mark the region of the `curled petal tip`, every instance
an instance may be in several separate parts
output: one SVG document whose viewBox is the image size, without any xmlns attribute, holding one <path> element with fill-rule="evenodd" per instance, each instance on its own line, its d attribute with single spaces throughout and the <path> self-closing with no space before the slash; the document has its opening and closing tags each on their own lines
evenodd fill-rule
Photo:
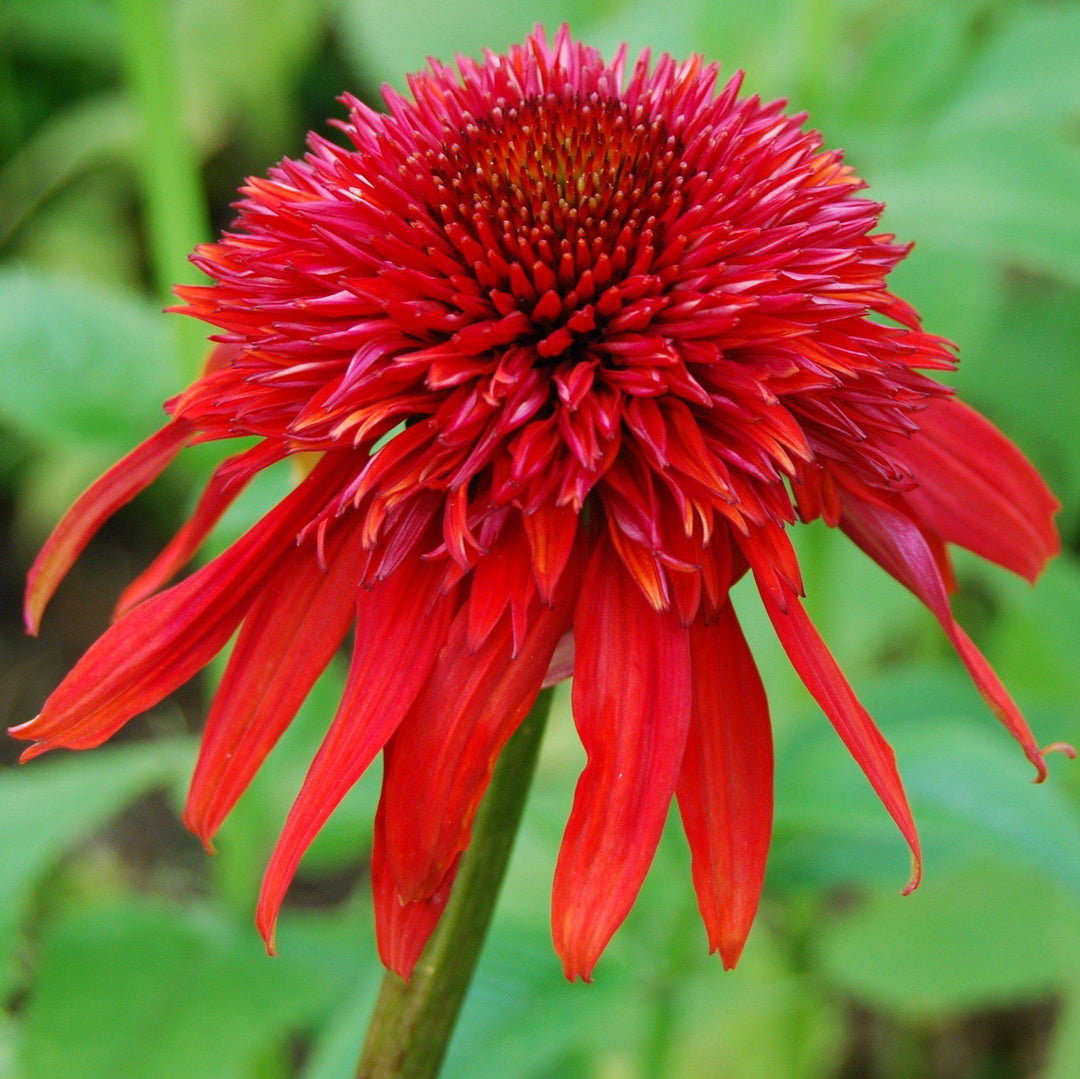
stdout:
<svg viewBox="0 0 1080 1079">
<path fill-rule="evenodd" d="M 1071 760 L 1075 760 L 1077 756 L 1077 751 L 1070 743 L 1059 741 L 1045 746 L 1041 751 L 1039 773 L 1033 782 L 1040 783 L 1046 779 L 1048 774 L 1046 764 L 1041 758 L 1050 753 L 1061 753 Z"/>
<path fill-rule="evenodd" d="M 913 855 L 912 862 L 912 874 L 910 880 L 901 892 L 902 897 L 912 894 L 920 885 L 922 876 L 922 870 L 921 855 Z"/>
<path fill-rule="evenodd" d="M 276 916 L 267 917 L 266 913 L 260 909 L 256 918 L 256 926 L 263 939 L 268 956 L 277 957 L 276 938 Z"/>
</svg>

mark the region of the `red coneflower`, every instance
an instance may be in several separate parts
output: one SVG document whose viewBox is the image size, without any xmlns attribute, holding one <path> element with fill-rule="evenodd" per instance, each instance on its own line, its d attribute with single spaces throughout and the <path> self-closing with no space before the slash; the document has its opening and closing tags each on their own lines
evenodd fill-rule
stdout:
<svg viewBox="0 0 1080 1079">
<path fill-rule="evenodd" d="M 1032 579 L 1057 548 L 1054 498 L 1016 447 L 927 373 L 952 369 L 955 355 L 884 282 L 909 249 L 875 230 L 882 206 L 857 196 L 864 184 L 782 105 L 739 96 L 739 75 L 716 93 L 717 66 L 644 57 L 627 73 L 625 49 L 608 63 L 562 29 L 550 45 L 539 30 L 522 46 L 410 78 L 411 98 L 385 90 L 386 115 L 347 95 L 346 149 L 312 134 L 309 153 L 246 185 L 234 229 L 192 259 L 215 283 L 177 289 L 189 313 L 223 330 L 205 374 L 167 406 L 171 422 L 91 486 L 59 525 L 31 570 L 26 616 L 32 632 L 61 578 L 103 519 L 153 481 L 185 445 L 241 436 L 259 440 L 218 467 L 189 522 L 121 599 L 116 619 L 17 737 L 35 740 L 25 754 L 97 745 L 191 677 L 240 631 L 209 716 L 184 820 L 207 845 L 351 627 L 356 633 L 344 697 L 290 814 L 266 876 L 257 919 L 267 940 L 299 858 L 337 804 L 381 750 L 385 769 L 372 858 L 378 934 L 385 963 L 407 976 L 437 920 L 497 756 L 546 682 L 573 673 L 573 715 L 587 754 L 555 871 L 552 930 L 568 977 L 586 977 L 638 894 L 675 795 L 693 853 L 693 878 L 710 943 L 729 967 L 738 960 L 758 902 L 772 823 L 772 746 L 765 694 L 727 594 L 749 571 L 785 651 L 905 835 L 919 880 L 919 843 L 892 753 L 808 619 L 788 526 L 819 517 L 842 531 L 931 608 L 993 709 L 1044 777 L 1044 758 L 1016 706 L 950 611 L 950 542 Z M 295 490 L 222 555 L 162 592 L 254 473 L 298 452 L 318 459 Z"/>
</svg>

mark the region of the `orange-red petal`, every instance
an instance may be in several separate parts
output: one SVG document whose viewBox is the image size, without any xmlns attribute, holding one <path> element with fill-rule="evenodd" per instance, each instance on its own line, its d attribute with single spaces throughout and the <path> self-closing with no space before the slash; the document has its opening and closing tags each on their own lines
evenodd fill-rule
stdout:
<svg viewBox="0 0 1080 1079">
<path fill-rule="evenodd" d="M 692 854 L 692 872 L 699 908 L 707 930 L 711 951 L 719 950 L 725 969 L 735 967 L 751 927 L 760 898 L 771 834 L 773 807 L 773 757 L 771 727 L 765 691 L 731 603 L 723 607 L 714 623 L 699 618 L 690 629 L 693 688 L 693 705 L 687 743 L 677 786 L 679 807 Z"/>
<path fill-rule="evenodd" d="M 654 611 L 604 536 L 594 550 L 578 602 L 574 626 L 576 653 L 572 699 L 575 721 L 588 758 L 577 788 L 556 868 L 552 905 L 553 938 L 568 977 L 589 979 L 597 959 L 631 907 L 651 863 L 664 826 L 685 749 L 691 711 L 691 671 L 688 633 L 674 611 Z"/>
</svg>

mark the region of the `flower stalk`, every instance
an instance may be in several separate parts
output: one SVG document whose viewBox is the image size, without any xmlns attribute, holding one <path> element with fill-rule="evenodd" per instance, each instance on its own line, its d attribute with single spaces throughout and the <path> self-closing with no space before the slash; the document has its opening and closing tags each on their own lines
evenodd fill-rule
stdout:
<svg viewBox="0 0 1080 1079">
<path fill-rule="evenodd" d="M 476 818 L 471 845 L 464 857 L 446 910 L 408 982 L 392 971 L 386 973 L 371 1021 L 357 1072 L 358 1079 L 427 1079 L 438 1074 L 489 927 L 532 780 L 554 690 L 543 689 L 529 714 L 501 753 L 486 796 Z"/>
</svg>

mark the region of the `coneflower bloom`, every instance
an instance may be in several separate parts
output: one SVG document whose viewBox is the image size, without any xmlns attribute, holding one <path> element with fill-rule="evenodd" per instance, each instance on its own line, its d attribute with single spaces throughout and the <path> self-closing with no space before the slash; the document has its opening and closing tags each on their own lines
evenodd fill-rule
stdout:
<svg viewBox="0 0 1080 1079">
<path fill-rule="evenodd" d="M 749 573 L 784 650 L 904 834 L 919 881 L 919 841 L 891 751 L 807 617 L 789 526 L 819 518 L 840 530 L 930 607 L 989 703 L 1043 777 L 1044 757 L 1013 701 L 951 613 L 948 544 L 957 544 L 1032 580 L 1057 546 L 1054 499 L 1021 452 L 935 378 L 955 365 L 954 353 L 885 282 L 909 249 L 875 230 L 882 206 L 859 196 L 863 182 L 783 105 L 740 96 L 740 76 L 718 89 L 716 65 L 604 58 L 562 29 L 550 44 L 539 30 L 522 46 L 410 77 L 408 97 L 386 90 L 384 114 L 347 95 L 346 147 L 312 134 L 308 152 L 244 186 L 234 228 L 192 258 L 214 283 L 177 289 L 186 312 L 220 329 L 206 372 L 167 406 L 171 421 L 95 483 L 63 519 L 31 570 L 26 613 L 31 632 L 62 576 L 104 518 L 152 482 L 188 444 L 245 437 L 244 447 L 217 468 L 189 521 L 120 600 L 116 619 L 17 737 L 35 741 L 25 753 L 96 746 L 195 674 L 240 631 L 207 721 L 184 820 L 207 845 L 352 627 L 352 661 L 342 700 L 288 817 L 265 878 L 257 921 L 269 944 L 283 895 L 305 849 L 348 790 L 381 751 L 385 768 L 371 863 L 381 957 L 406 977 L 439 917 L 497 756 L 546 683 L 573 672 L 573 717 L 587 754 L 554 873 L 553 938 L 569 978 L 586 977 L 636 898 L 675 797 L 692 851 L 693 882 L 711 947 L 734 966 L 758 905 L 772 821 L 772 749 L 766 697 L 728 594 Z M 165 589 L 253 475 L 296 453 L 315 463 L 292 493 L 214 560 Z"/>
</svg>

